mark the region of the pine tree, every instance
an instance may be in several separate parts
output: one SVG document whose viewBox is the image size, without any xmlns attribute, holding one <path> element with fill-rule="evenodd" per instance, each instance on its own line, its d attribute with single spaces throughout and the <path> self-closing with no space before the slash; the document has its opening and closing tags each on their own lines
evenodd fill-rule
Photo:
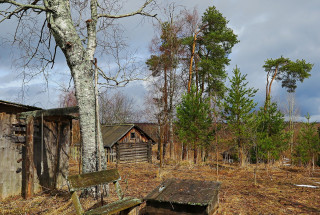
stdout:
<svg viewBox="0 0 320 215">
<path fill-rule="evenodd" d="M 202 21 L 199 24 L 199 28 L 196 29 L 192 36 L 184 38 L 183 44 L 190 48 L 191 54 L 191 59 L 189 73 L 188 91 L 190 92 L 191 82 L 195 85 L 198 91 L 203 93 L 206 92 L 212 95 L 216 94 L 221 96 L 225 90 L 224 82 L 227 76 L 225 69 L 225 66 L 229 64 L 230 60 L 228 57 L 231 52 L 233 46 L 238 43 L 237 36 L 233 32 L 233 30 L 227 27 L 228 20 L 213 6 L 208 8 L 202 17 Z"/>
<path fill-rule="evenodd" d="M 270 159 L 279 159 L 281 153 L 285 150 L 287 146 L 286 142 L 288 138 L 288 134 L 284 130 L 285 125 L 284 122 L 284 115 L 279 111 L 276 103 L 272 103 L 268 106 L 260 109 L 257 116 L 258 124 L 257 132 L 258 130 L 258 157 L 266 161 L 269 163 Z"/>
<path fill-rule="evenodd" d="M 313 64 L 307 63 L 304 59 L 300 60 L 292 61 L 288 58 L 281 57 L 277 59 L 267 59 L 263 67 L 267 73 L 266 96 L 265 109 L 269 105 L 271 98 L 271 87 L 274 80 L 281 81 L 282 87 L 288 89 L 286 90 L 290 93 L 294 92 L 297 87 L 297 81 L 303 82 L 305 78 L 309 78 L 311 75 L 310 73 L 313 67 Z"/>
<path fill-rule="evenodd" d="M 315 122 L 310 123 L 310 117 L 309 112 L 305 117 L 307 120 L 307 122 L 303 123 L 303 125 L 300 131 L 298 139 L 299 141 L 295 151 L 296 151 L 295 156 L 297 161 L 298 161 L 303 164 L 305 164 L 309 162 L 310 164 L 312 163 L 313 170 L 314 170 L 315 162 L 315 158 L 320 151 L 320 147 L 319 138 L 317 133 L 317 129 L 315 125 Z"/>
<path fill-rule="evenodd" d="M 195 87 L 192 85 L 190 93 L 186 93 L 182 98 L 182 102 L 177 108 L 177 113 L 176 130 L 179 138 L 183 143 L 192 147 L 194 151 L 194 164 L 197 160 L 197 149 L 200 147 L 204 147 L 210 143 L 211 134 L 210 129 L 212 122 L 210 115 L 209 100 L 201 98 L 200 94 L 197 93 Z"/>
<path fill-rule="evenodd" d="M 248 148 L 250 142 L 247 135 L 249 134 L 248 130 L 250 120 L 253 116 L 253 110 L 256 106 L 258 104 L 254 102 L 253 98 L 257 90 L 253 88 L 247 88 L 248 82 L 246 82 L 246 75 L 242 75 L 237 67 L 233 71 L 234 76 L 230 79 L 231 87 L 227 90 L 229 95 L 225 98 L 224 107 L 224 115 L 229 127 L 233 133 L 235 141 L 239 150 L 241 166 L 245 166 L 246 160 L 246 156 Z"/>
</svg>

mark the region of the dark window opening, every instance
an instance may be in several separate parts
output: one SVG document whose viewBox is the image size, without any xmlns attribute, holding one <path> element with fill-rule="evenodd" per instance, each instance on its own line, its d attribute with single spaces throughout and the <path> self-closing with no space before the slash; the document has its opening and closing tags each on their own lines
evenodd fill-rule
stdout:
<svg viewBox="0 0 320 215">
<path fill-rule="evenodd" d="M 135 133 L 131 133 L 130 136 L 131 139 L 134 139 L 135 137 Z"/>
</svg>

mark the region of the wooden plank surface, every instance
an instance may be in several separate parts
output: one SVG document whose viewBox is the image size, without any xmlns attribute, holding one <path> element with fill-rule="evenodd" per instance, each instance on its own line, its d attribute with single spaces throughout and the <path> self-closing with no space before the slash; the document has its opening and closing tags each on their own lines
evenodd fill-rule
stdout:
<svg viewBox="0 0 320 215">
<path fill-rule="evenodd" d="M 138 205 L 141 204 L 141 200 L 139 199 L 134 199 L 129 197 L 118 201 L 114 202 L 96 209 L 94 209 L 85 213 L 86 215 L 101 214 L 112 214 L 123 211 L 124 210 Z"/>
<path fill-rule="evenodd" d="M 112 182 L 116 181 L 120 179 L 120 177 L 119 173 L 117 169 L 110 169 L 108 170 L 104 170 L 97 172 L 88 173 L 77 175 L 70 176 L 68 177 L 69 187 L 70 191 L 74 191 L 93 186 Z"/>
</svg>

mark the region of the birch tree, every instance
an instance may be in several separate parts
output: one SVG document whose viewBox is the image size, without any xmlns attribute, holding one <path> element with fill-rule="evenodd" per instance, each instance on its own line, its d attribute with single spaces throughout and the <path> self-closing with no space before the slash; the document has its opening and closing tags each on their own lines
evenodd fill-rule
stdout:
<svg viewBox="0 0 320 215">
<path fill-rule="evenodd" d="M 74 83 L 79 108 L 80 118 L 80 126 L 83 143 L 83 163 L 82 170 L 84 173 L 93 171 L 97 169 L 96 140 L 96 132 L 100 133 L 95 124 L 95 95 L 93 79 L 94 71 L 95 54 L 97 50 L 97 45 L 107 48 L 105 40 L 108 38 L 108 34 L 98 37 L 99 34 L 104 33 L 112 26 L 112 20 L 136 15 L 151 16 L 147 11 L 155 0 L 146 0 L 142 6 L 133 12 L 123 14 L 119 14 L 120 3 L 116 0 L 112 1 L 84 0 L 80 1 L 72 0 L 22 0 L 18 1 L 10 0 L 0 0 L 0 25 L 9 19 L 14 18 L 17 22 L 17 28 L 13 40 L 25 48 L 27 58 L 24 62 L 26 66 L 30 65 L 31 59 L 35 60 L 35 65 L 38 64 L 36 68 L 41 67 L 40 71 L 50 68 L 54 65 L 57 49 L 61 49 L 71 73 Z M 25 33 L 28 24 L 33 31 L 27 43 L 23 37 L 19 37 L 19 33 Z M 115 81 L 118 85 L 119 81 L 115 78 L 106 76 L 107 81 Z M 36 23 L 40 22 L 43 23 L 38 30 Z M 103 70 L 99 68 L 101 75 Z M 27 47 L 28 43 L 32 45 Z"/>
</svg>

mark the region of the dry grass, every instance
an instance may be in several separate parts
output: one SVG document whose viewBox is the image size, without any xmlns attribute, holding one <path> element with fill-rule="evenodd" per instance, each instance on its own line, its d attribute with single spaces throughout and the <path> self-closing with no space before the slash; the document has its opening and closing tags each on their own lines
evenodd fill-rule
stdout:
<svg viewBox="0 0 320 215">
<path fill-rule="evenodd" d="M 220 204 L 217 214 L 320 214 L 320 188 L 306 188 L 294 186 L 298 184 L 320 185 L 315 182 L 320 182 L 320 169 L 317 169 L 317 173 L 312 176 L 309 175 L 308 171 L 302 168 L 296 168 L 286 169 L 273 167 L 269 175 L 262 165 L 260 166 L 257 174 L 257 180 L 258 184 L 254 186 L 254 166 L 250 166 L 246 169 L 240 169 L 234 165 L 233 168 L 221 168 L 219 172 L 219 179 L 222 183 L 220 194 Z M 215 165 L 211 164 L 194 165 L 186 162 L 176 164 L 172 163 L 165 166 L 160 173 L 157 164 L 148 164 L 144 163 L 136 164 L 122 164 L 118 166 L 119 171 L 122 176 L 121 185 L 127 196 L 133 196 L 143 198 L 164 180 L 168 178 L 175 178 L 217 181 Z M 74 210 L 67 189 L 45 194 L 41 193 L 29 200 L 24 200 L 20 197 L 13 197 L 0 201 L 0 214 L 74 214 Z M 90 208 L 97 202 L 91 198 L 81 199 L 82 203 L 86 209 Z M 116 199 L 114 193 L 111 188 L 112 194 L 107 201 L 112 201 Z M 76 173 L 77 168 L 74 164 L 71 168 L 71 172 Z M 109 165 L 109 168 L 115 168 L 115 165 Z"/>
</svg>

